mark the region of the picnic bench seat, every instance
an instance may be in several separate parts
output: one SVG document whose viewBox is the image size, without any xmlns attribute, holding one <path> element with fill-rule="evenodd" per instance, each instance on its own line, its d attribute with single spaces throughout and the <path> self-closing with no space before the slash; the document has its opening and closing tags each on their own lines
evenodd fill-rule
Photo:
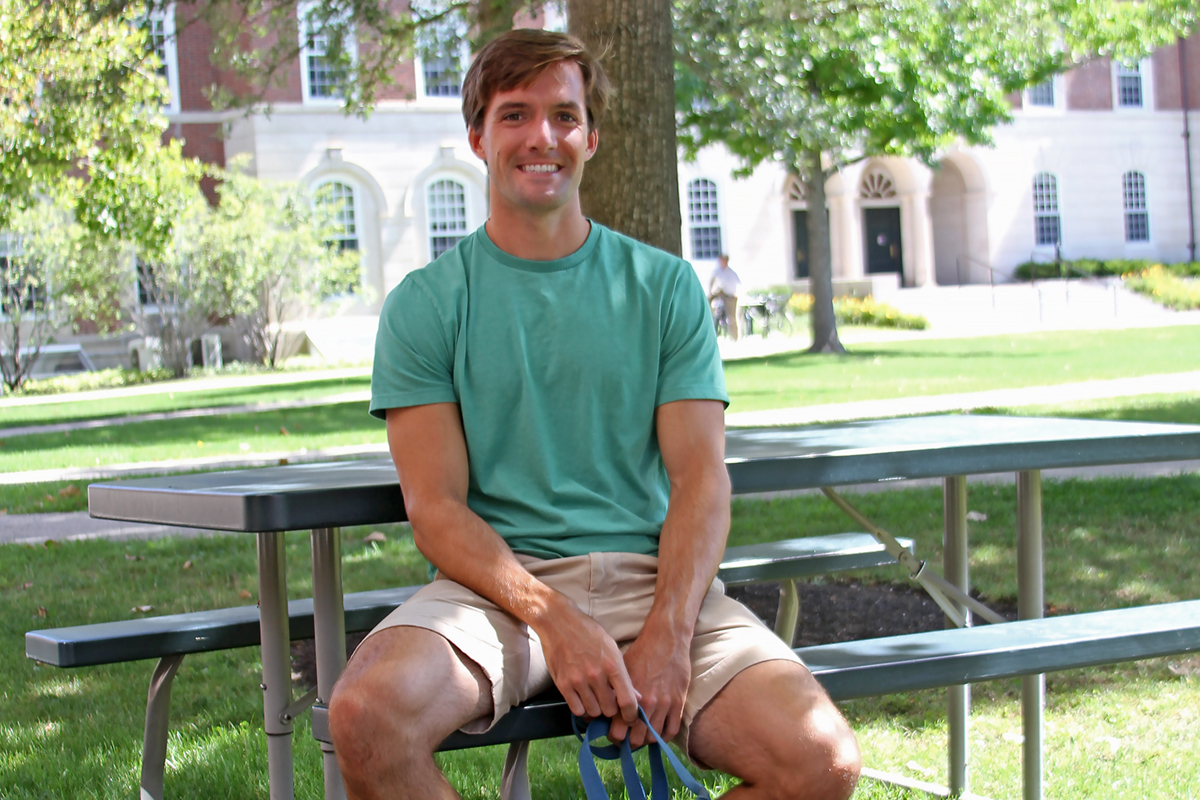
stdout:
<svg viewBox="0 0 1200 800">
<path fill-rule="evenodd" d="M 1200 651 L 1200 600 L 1180 602 L 895 636 L 799 648 L 795 651 L 835 701 L 1000 679 Z M 503 782 L 505 800 L 521 800 L 530 796 L 527 766 L 528 741 L 572 735 L 571 712 L 554 688 L 510 711 L 487 732 L 476 734 L 453 733 L 438 748 L 443 751 L 510 743 Z M 314 705 L 312 721 L 313 736 L 329 744 L 327 708 Z"/>
<path fill-rule="evenodd" d="M 794 650 L 835 701 L 980 682 L 1200 651 L 1200 599 L 1180 602 L 926 632 L 798 648 Z M 549 690 L 512 710 L 487 732 L 475 734 L 454 733 L 441 744 L 440 750 L 453 750 L 525 740 L 573 735 L 569 710 L 557 690 Z M 320 741 L 329 741 L 326 708 L 314 706 L 313 733 Z"/>
<path fill-rule="evenodd" d="M 161 800 L 168 731 L 170 691 L 175 674 L 185 655 L 258 645 L 260 641 L 259 616 L 256 605 L 26 632 L 26 656 L 34 660 L 59 667 L 82 667 L 154 658 L 159 659 L 150 679 L 144 735 L 141 784 L 143 799 Z M 831 572 L 890 565 L 896 563 L 872 535 L 864 533 L 845 533 L 727 548 L 717 576 L 728 586 L 780 580 L 783 589 L 775 629 L 789 636 L 794 631 L 799 605 L 794 579 Z M 369 631 L 421 587 L 413 586 L 346 594 L 344 600 L 346 633 Z M 288 602 L 290 639 L 298 640 L 314 637 L 313 600 L 308 598 Z M 311 706 L 316 699 L 315 688 L 284 712 L 294 717 Z M 901 543 L 912 550 L 913 541 L 905 539 Z"/>
</svg>

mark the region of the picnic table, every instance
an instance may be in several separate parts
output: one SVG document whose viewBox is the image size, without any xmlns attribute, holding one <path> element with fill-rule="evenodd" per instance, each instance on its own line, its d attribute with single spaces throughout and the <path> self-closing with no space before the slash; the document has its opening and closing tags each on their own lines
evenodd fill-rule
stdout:
<svg viewBox="0 0 1200 800">
<path fill-rule="evenodd" d="M 734 493 L 741 494 L 925 478 L 944 479 L 944 576 L 965 591 L 968 587 L 966 475 L 1014 471 L 1017 478 L 1018 615 L 1024 620 L 1042 617 L 1043 583 L 1041 471 L 1045 469 L 1194 459 L 1200 457 L 1200 426 L 1080 420 L 981 416 L 933 416 L 787 428 L 729 430 L 726 458 Z M 257 534 L 264 707 L 271 798 L 292 798 L 291 695 L 283 531 L 311 529 L 314 621 L 319 698 L 326 699 L 346 661 L 342 604 L 339 527 L 404 521 L 403 501 L 390 458 L 120 481 L 89 486 L 89 511 L 93 517 Z M 1022 678 L 1024 797 L 1042 798 L 1042 710 L 1044 703 L 1044 675 Z M 968 687 L 951 687 L 948 700 L 950 783 L 952 791 L 966 791 Z M 325 748 L 326 798 L 342 797 L 341 779 L 332 750 Z"/>
</svg>

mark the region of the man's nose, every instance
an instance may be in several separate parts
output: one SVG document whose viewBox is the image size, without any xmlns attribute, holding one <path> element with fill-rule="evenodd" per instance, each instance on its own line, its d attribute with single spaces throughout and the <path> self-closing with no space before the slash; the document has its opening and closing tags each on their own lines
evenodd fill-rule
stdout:
<svg viewBox="0 0 1200 800">
<path fill-rule="evenodd" d="M 529 131 L 528 144 L 532 149 L 543 150 L 553 148 L 556 144 L 556 137 L 554 129 L 548 116 L 542 116 L 535 119 Z"/>
</svg>

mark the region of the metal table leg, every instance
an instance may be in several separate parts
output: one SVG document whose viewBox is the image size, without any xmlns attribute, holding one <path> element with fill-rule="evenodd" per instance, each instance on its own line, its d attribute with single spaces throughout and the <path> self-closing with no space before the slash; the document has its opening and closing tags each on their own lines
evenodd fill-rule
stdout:
<svg viewBox="0 0 1200 800">
<path fill-rule="evenodd" d="M 945 579 L 965 592 L 969 591 L 967 520 L 967 489 L 965 476 L 944 477 L 944 514 L 943 567 Z M 948 687 L 947 693 L 948 745 L 948 783 L 951 798 L 960 796 L 968 792 L 968 732 L 970 697 L 970 685 Z M 961 604 L 954 604 L 969 622 L 969 610 Z M 947 617 L 946 628 L 956 627 L 955 623 Z"/>
<path fill-rule="evenodd" d="M 317 672 L 317 702 L 323 704 L 328 702 L 334 684 L 344 669 L 346 662 L 345 625 L 341 565 L 340 530 L 336 528 L 312 529 L 311 540 L 315 644 Z M 325 794 L 326 800 L 346 800 L 345 789 L 332 745 L 322 742 Z"/>
<path fill-rule="evenodd" d="M 289 643 L 289 626 L 286 587 L 285 539 L 282 532 L 258 533 L 258 567 L 261 650 L 263 673 L 261 688 L 264 694 L 264 725 L 267 736 L 269 795 L 271 800 L 294 800 L 292 737 L 293 727 L 290 718 L 284 719 L 283 713 L 291 703 L 291 677 Z"/>
<path fill-rule="evenodd" d="M 1044 588 L 1041 475 L 1039 470 L 1017 472 L 1018 618 L 1023 619 L 1043 618 Z M 1043 800 L 1043 764 L 1042 747 L 1045 676 L 1040 674 L 1022 677 L 1023 767 L 1024 800 Z"/>
</svg>

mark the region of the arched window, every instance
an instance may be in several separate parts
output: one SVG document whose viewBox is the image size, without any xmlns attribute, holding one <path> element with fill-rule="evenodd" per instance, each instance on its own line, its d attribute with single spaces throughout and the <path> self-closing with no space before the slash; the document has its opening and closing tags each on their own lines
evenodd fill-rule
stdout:
<svg viewBox="0 0 1200 800">
<path fill-rule="evenodd" d="M 435 181 L 429 185 L 427 192 L 427 215 L 431 260 L 436 259 L 452 248 L 468 234 L 467 223 L 466 194 L 464 186 L 455 180 L 443 178 Z"/>
<path fill-rule="evenodd" d="M 339 252 L 350 250 L 355 251 L 359 250 L 359 243 L 354 191 L 352 187 L 340 181 L 330 181 L 321 185 L 317 191 L 317 202 L 329 216 L 331 231 L 328 243 L 332 246 L 336 246 Z"/>
<path fill-rule="evenodd" d="M 687 186 L 687 202 L 692 258 L 696 260 L 715 260 L 722 252 L 721 232 L 716 184 L 710 180 L 702 178 L 690 181 Z"/>
<path fill-rule="evenodd" d="M 887 199 L 896 197 L 895 186 L 890 176 L 880 168 L 864 174 L 859 189 L 860 199 Z"/>
<path fill-rule="evenodd" d="M 1033 181 L 1034 220 L 1035 224 L 1035 241 L 1037 245 L 1047 245 L 1052 246 L 1061 243 L 1061 230 L 1056 179 L 1053 174 L 1043 172 L 1035 175 Z"/>
<path fill-rule="evenodd" d="M 1136 171 L 1130 171 L 1123 174 L 1123 203 L 1125 214 L 1125 241 L 1130 242 L 1146 242 L 1150 241 L 1149 230 L 1149 223 L 1144 174 Z"/>
</svg>

